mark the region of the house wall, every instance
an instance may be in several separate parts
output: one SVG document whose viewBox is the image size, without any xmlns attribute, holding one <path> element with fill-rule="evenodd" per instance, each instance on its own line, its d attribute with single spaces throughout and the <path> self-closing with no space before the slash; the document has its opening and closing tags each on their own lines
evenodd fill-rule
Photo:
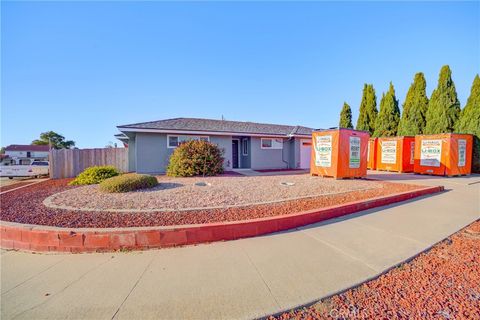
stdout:
<svg viewBox="0 0 480 320">
<path fill-rule="evenodd" d="M 132 169 L 139 173 L 165 173 L 169 160 L 170 156 L 175 149 L 173 148 L 167 148 L 167 134 L 151 133 L 136 133 L 135 140 L 133 147 L 131 145 L 131 138 L 129 142 L 129 149 L 135 150 L 134 155 L 135 160 Z M 210 136 L 210 142 L 217 144 L 224 152 L 224 170 L 231 170 L 232 149 L 231 136 Z"/>
<path fill-rule="evenodd" d="M 291 166 L 291 158 L 290 154 L 291 150 L 291 143 L 288 139 L 284 139 L 283 149 L 261 149 L 261 137 L 251 137 L 250 141 L 251 149 L 251 169 L 283 169 L 287 168 Z M 282 154 L 283 156 L 284 161 L 282 161 Z"/>
<path fill-rule="evenodd" d="M 49 152 L 47 151 L 31 151 L 30 154 L 30 158 L 48 158 L 49 154 Z M 27 151 L 5 151 L 5 154 L 11 157 L 23 157 L 23 158 L 27 157 Z"/>
<path fill-rule="evenodd" d="M 167 135 L 158 133 L 137 133 L 129 139 L 129 170 L 141 173 L 165 173 L 170 157 L 174 150 L 173 148 L 167 148 Z M 261 137 L 247 137 L 248 141 L 248 156 L 243 156 L 243 150 L 242 145 L 245 137 L 234 137 L 240 139 L 240 168 L 265 169 L 273 169 L 296 168 L 300 167 L 300 138 L 288 139 L 284 139 L 283 149 L 261 149 Z M 224 151 L 224 170 L 232 170 L 232 136 L 209 136 L 210 142 L 217 144 Z"/>
<path fill-rule="evenodd" d="M 290 168 L 296 168 L 296 149 L 295 149 L 297 146 L 295 142 L 296 142 L 296 139 L 292 139 L 287 142 L 289 144 L 290 150 L 289 155 L 288 153 L 289 159 L 288 159 L 290 166 Z"/>
<path fill-rule="evenodd" d="M 131 136 L 133 137 L 129 137 L 128 146 L 128 159 L 129 169 L 128 167 L 129 172 L 133 172 L 136 171 L 136 156 L 135 152 L 136 152 L 135 136 Z"/>
<path fill-rule="evenodd" d="M 291 158 L 291 162 L 292 168 L 300 168 L 300 156 L 301 140 L 300 138 L 296 138 L 291 140 L 292 146 Z"/>
<path fill-rule="evenodd" d="M 165 134 L 147 133 L 137 133 L 135 139 L 135 154 L 136 172 L 141 173 L 161 173 L 165 172 L 165 168 L 168 163 L 168 158 L 167 139 Z"/>
<path fill-rule="evenodd" d="M 219 148 L 223 150 L 224 164 L 224 170 L 232 170 L 232 136 L 210 136 L 210 142 L 217 144 Z"/>
</svg>

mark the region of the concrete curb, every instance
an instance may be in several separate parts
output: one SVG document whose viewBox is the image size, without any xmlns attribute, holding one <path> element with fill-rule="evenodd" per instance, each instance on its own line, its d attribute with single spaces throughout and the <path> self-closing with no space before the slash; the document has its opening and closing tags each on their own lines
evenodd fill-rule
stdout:
<svg viewBox="0 0 480 320">
<path fill-rule="evenodd" d="M 1 241 L 0 248 L 40 252 L 100 252 L 122 250 L 140 250 L 154 248 L 162 248 L 238 239 L 263 235 L 295 228 L 369 209 L 383 206 L 443 191 L 443 186 L 428 187 L 406 192 L 333 206 L 280 216 L 230 222 L 190 225 L 126 228 L 64 228 L 47 226 L 23 224 L 4 221 L 0 221 Z"/>
</svg>

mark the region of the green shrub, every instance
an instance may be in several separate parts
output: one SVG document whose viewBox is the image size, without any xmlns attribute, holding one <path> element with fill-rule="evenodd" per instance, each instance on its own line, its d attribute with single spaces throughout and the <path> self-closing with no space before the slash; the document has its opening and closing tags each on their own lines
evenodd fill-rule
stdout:
<svg viewBox="0 0 480 320">
<path fill-rule="evenodd" d="M 101 182 L 106 179 L 119 175 L 120 173 L 115 167 L 111 166 L 93 166 L 86 169 L 81 173 L 72 181 L 71 180 L 70 185 L 84 185 L 97 184 Z"/>
<path fill-rule="evenodd" d="M 158 185 L 157 179 L 153 176 L 142 174 L 137 174 L 133 173 L 131 174 L 126 174 L 114 177 L 107 179 L 100 183 L 99 187 L 101 192 L 114 193 L 127 192 L 154 187 Z"/>
<path fill-rule="evenodd" d="M 212 176 L 223 172 L 223 163 L 222 150 L 216 145 L 207 141 L 199 140 L 191 140 L 182 143 L 176 148 L 170 158 L 168 167 L 167 168 L 167 175 L 175 177 L 186 177 L 199 175 L 206 176 Z"/>
</svg>

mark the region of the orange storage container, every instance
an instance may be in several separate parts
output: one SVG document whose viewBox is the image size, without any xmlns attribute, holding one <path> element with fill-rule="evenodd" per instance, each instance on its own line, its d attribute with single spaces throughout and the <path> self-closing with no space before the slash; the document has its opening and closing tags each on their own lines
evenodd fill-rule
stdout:
<svg viewBox="0 0 480 320">
<path fill-rule="evenodd" d="M 414 172 L 414 153 L 415 137 L 411 136 L 401 136 L 399 137 L 390 137 L 378 138 L 377 147 L 377 153 L 376 166 L 378 171 L 379 170 L 401 172 Z"/>
<path fill-rule="evenodd" d="M 342 128 L 340 129 L 332 129 L 312 132 L 312 142 L 313 146 L 312 151 L 310 171 L 311 175 L 328 176 L 338 178 L 346 178 L 365 177 L 367 172 L 367 149 L 368 141 L 370 136 L 368 132 Z"/>
<path fill-rule="evenodd" d="M 424 135 L 415 136 L 415 157 L 414 172 L 422 174 L 443 175 L 451 176 L 460 175 L 466 175 L 471 174 L 472 156 L 472 147 L 473 139 L 472 135 L 466 134 L 460 134 L 446 133 L 448 134 Z"/>
<path fill-rule="evenodd" d="M 370 138 L 368 142 L 367 155 L 367 168 L 372 170 L 376 170 L 377 166 L 376 165 L 377 158 L 376 160 L 377 154 L 377 143 L 378 139 L 376 138 Z"/>
</svg>

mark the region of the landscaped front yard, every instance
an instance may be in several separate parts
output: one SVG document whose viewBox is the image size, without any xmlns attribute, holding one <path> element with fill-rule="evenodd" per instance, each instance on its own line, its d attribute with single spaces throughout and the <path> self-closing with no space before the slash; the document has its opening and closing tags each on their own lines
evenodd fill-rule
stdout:
<svg viewBox="0 0 480 320">
<path fill-rule="evenodd" d="M 327 178 L 313 177 L 307 174 L 293 175 L 247 177 L 224 176 L 200 178 L 171 178 L 164 176 L 158 177 L 159 185 L 151 189 L 122 193 L 103 193 L 98 190 L 98 185 L 82 186 L 68 186 L 69 179 L 48 181 L 8 193 L 2 196 L 2 220 L 24 223 L 65 227 L 131 227 L 180 225 L 243 220 L 289 214 L 314 209 L 417 189 L 419 186 L 368 180 L 336 180 Z"/>
<path fill-rule="evenodd" d="M 299 199 L 359 191 L 381 189 L 383 184 L 375 181 L 361 180 L 344 180 L 324 179 L 303 174 L 303 175 L 239 177 L 211 177 L 173 178 L 165 176 L 158 176 L 159 185 L 153 188 L 124 193 L 105 193 L 100 191 L 98 185 L 90 185 L 52 195 L 45 204 L 50 207 L 66 207 L 73 209 L 111 211 L 168 211 L 221 208 L 280 202 L 293 199 Z"/>
</svg>

